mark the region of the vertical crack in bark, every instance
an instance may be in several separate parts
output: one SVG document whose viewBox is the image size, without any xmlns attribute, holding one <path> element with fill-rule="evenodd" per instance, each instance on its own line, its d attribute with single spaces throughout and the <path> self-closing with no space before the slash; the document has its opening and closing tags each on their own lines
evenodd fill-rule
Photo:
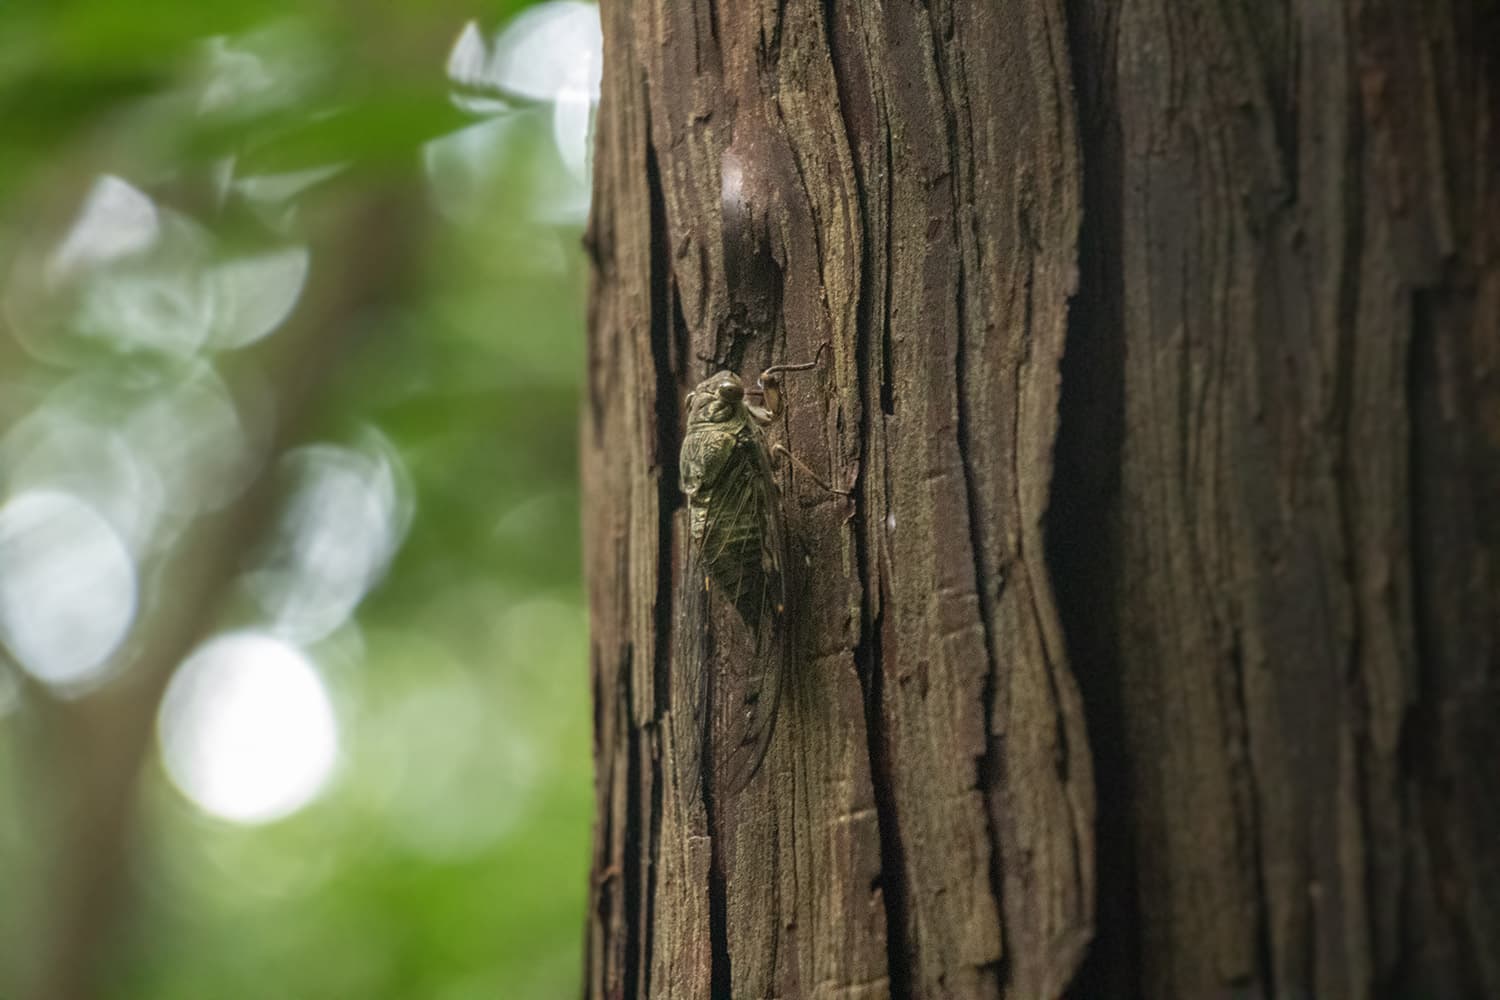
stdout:
<svg viewBox="0 0 1500 1000">
<path fill-rule="evenodd" d="M 1462 884 L 1475 860 L 1461 855 L 1454 842 L 1464 824 L 1473 822 L 1464 810 L 1478 808 L 1461 800 L 1464 784 L 1449 770 L 1454 752 L 1463 753 L 1461 724 L 1451 722 L 1456 651 L 1466 647 L 1465 637 L 1452 635 L 1454 613 L 1444 615 L 1435 595 L 1451 593 L 1451 567 L 1443 565 L 1443 552 L 1434 536 L 1443 530 L 1439 520 L 1451 515 L 1450 485 L 1463 444 L 1451 441 L 1451 421 L 1460 418 L 1443 410 L 1457 404 L 1453 384 L 1462 361 L 1444 352 L 1454 347 L 1440 343 L 1440 323 L 1434 315 L 1434 291 L 1420 288 L 1412 290 L 1407 365 L 1409 439 L 1411 560 L 1414 589 L 1414 638 L 1421 670 L 1404 753 L 1411 762 L 1409 773 L 1419 791 L 1420 830 L 1433 871 L 1429 880 L 1439 886 Z M 1439 892 L 1435 909 L 1447 926 L 1441 932 L 1423 927 L 1419 939 L 1446 939 L 1452 943 L 1451 979 L 1461 996 L 1493 996 L 1494 979 L 1487 974 L 1479 923 L 1469 919 L 1463 909 L 1462 893 Z M 1415 946 L 1408 940 L 1404 955 Z"/>
<path fill-rule="evenodd" d="M 1415 706 L 1411 714 L 1413 731 L 1429 734 L 1437 731 L 1439 720 L 1433 700 L 1435 694 L 1424 682 L 1440 662 L 1433 618 L 1422 581 L 1432 578 L 1426 528 L 1429 515 L 1427 491 L 1421 487 L 1438 471 L 1424 447 L 1426 434 L 1432 429 L 1430 387 L 1435 383 L 1436 375 L 1429 328 L 1422 322 L 1420 302 L 1413 301 L 1406 369 L 1408 429 L 1408 470 L 1411 483 L 1409 517 L 1411 568 L 1413 583 L 1413 635 L 1417 659 L 1424 669 L 1418 671 Z M 1429 861 L 1446 867 L 1439 798 L 1428 794 L 1419 801 L 1421 839 L 1426 844 Z M 1402 754 L 1410 774 L 1427 779 L 1419 784 L 1430 788 L 1439 777 L 1440 766 L 1430 741 L 1403 739 Z M 1466 995 L 1481 996 L 1476 977 L 1465 975 Z M 1402 981 L 1420 973 L 1414 962 L 1412 968 L 1400 970 Z M 1438 882 L 1444 873 L 1434 871 L 1431 881 Z M 1451 911 L 1441 913 L 1454 927 Z M 1460 961 L 1463 973 L 1468 973 L 1468 962 Z"/>
<path fill-rule="evenodd" d="M 629 718 L 630 708 L 634 701 L 633 650 L 627 646 L 622 665 L 626 730 L 626 820 L 621 863 L 625 912 L 628 923 L 626 939 L 624 943 L 624 988 L 626 997 L 646 996 L 640 985 L 640 961 L 645 939 L 649 937 L 650 911 L 642 905 L 642 885 L 649 883 L 648 862 L 642 851 L 641 789 L 642 773 L 640 727 Z"/>
<path fill-rule="evenodd" d="M 1362 135 L 1353 105 L 1344 108 L 1348 140 L 1341 171 L 1345 180 L 1340 271 L 1337 280 L 1337 322 L 1330 426 L 1338 428 L 1333 488 L 1337 499 L 1337 520 L 1346 572 L 1344 582 L 1349 591 L 1349 638 L 1342 671 L 1349 685 L 1353 718 L 1350 724 L 1357 751 L 1354 755 L 1355 805 L 1359 813 L 1359 835 L 1363 841 L 1362 892 L 1368 908 L 1362 917 L 1371 947 L 1369 975 L 1373 988 L 1380 989 L 1388 964 L 1378 953 L 1377 903 L 1381 893 L 1375 861 L 1378 838 L 1371 810 L 1375 795 L 1370 770 L 1373 747 L 1370 680 L 1365 671 L 1361 647 L 1368 624 L 1360 590 L 1369 568 L 1361 548 L 1357 519 L 1360 514 L 1356 450 L 1357 421 L 1355 391 L 1359 363 L 1357 333 L 1359 278 L 1364 221 L 1359 208 L 1363 195 L 1363 176 L 1358 164 Z M 1255 864 L 1259 910 L 1257 946 L 1273 999 L 1275 983 L 1274 953 L 1269 930 L 1269 903 L 1260 856 Z M 1300 183 L 1300 175 L 1294 166 L 1287 169 L 1293 200 Z M 1395 797 L 1393 804 L 1399 812 L 1402 800 Z M 1260 835 L 1257 823 L 1256 846 L 1260 850 Z M 1288 138 L 1295 145 L 1297 135 L 1294 130 Z M 1398 827 L 1405 827 L 1404 817 L 1396 819 Z"/>
<path fill-rule="evenodd" d="M 655 614 L 655 648 L 653 652 L 653 718 L 659 720 L 670 706 L 670 640 L 673 622 L 673 523 L 677 500 L 677 446 L 679 438 L 674 352 L 674 340 L 678 326 L 685 326 L 680 301 L 670 282 L 670 252 L 663 194 L 654 144 L 646 143 L 646 166 L 650 220 L 650 343 L 654 382 L 654 448 L 658 471 L 657 589 L 653 606 Z"/>
<path fill-rule="evenodd" d="M 710 31 L 710 37 L 716 50 L 721 52 L 720 29 L 720 19 L 717 0 L 706 0 L 706 6 L 707 18 Z"/>
<path fill-rule="evenodd" d="M 862 695 L 871 783 L 880 845 L 880 889 L 885 915 L 888 982 L 891 1000 L 911 1000 L 915 995 L 912 977 L 912 945 L 909 934 L 905 856 L 898 825 L 888 738 L 884 721 L 882 648 L 885 598 L 882 580 L 874 591 L 880 598 L 874 615 L 870 614 L 871 576 L 880 543 L 867 535 L 882 528 L 869 518 L 867 463 L 862 462 L 854 497 L 856 562 L 863 590 L 860 640 L 853 653 Z M 869 292 L 874 286 L 871 254 L 865 253 L 861 262 L 862 286 L 858 303 L 855 352 L 856 379 L 861 397 L 859 439 L 862 449 L 870 447 L 874 410 L 870 396 L 872 353 L 870 330 L 874 322 Z M 890 386 L 889 331 L 890 301 L 890 172 L 887 168 L 886 240 L 884 265 L 884 310 L 879 319 L 884 357 L 880 377 L 881 413 L 891 413 L 888 403 Z M 859 168 L 855 169 L 863 231 L 869 233 L 865 201 L 868 191 Z M 887 167 L 890 163 L 890 137 L 886 132 Z"/>
<path fill-rule="evenodd" d="M 727 921 L 727 888 L 722 847 L 716 825 L 717 818 L 710 776 L 705 774 L 702 785 L 709 833 L 710 862 L 709 867 L 709 931 L 711 966 L 711 997 L 715 1000 L 732 998 L 731 960 L 729 951 Z M 708 754 L 703 754 L 703 767 L 708 768 Z"/>
<path fill-rule="evenodd" d="M 602 682 L 599 649 L 595 646 L 591 666 L 591 684 L 594 701 L 594 757 L 596 761 L 595 806 L 598 824 L 594 840 L 595 853 L 592 864 L 594 882 L 592 924 L 588 931 L 585 956 L 586 988 L 590 995 L 603 995 L 608 974 L 610 943 L 608 932 L 611 927 L 611 891 L 608 880 L 600 875 L 609 869 L 613 839 L 613 813 L 609 801 L 614 782 L 613 773 L 617 758 L 612 749 L 604 751 L 605 692 Z"/>
<path fill-rule="evenodd" d="M 1096 787 L 1096 859 L 1095 938 L 1074 978 L 1073 989 L 1077 996 L 1140 997 L 1140 926 L 1128 744 L 1121 682 L 1119 640 L 1119 498 L 1124 414 L 1124 330 L 1121 145 L 1113 79 L 1115 13 L 1083 0 L 1067 0 L 1064 13 L 1077 109 L 1082 216 L 1077 238 L 1079 290 L 1070 302 L 1059 379 L 1058 429 L 1054 446 L 1053 475 L 1043 529 L 1046 562 L 1051 570 L 1060 623 L 1082 703 Z"/>
<path fill-rule="evenodd" d="M 891 1000 L 912 1000 L 916 995 L 912 978 L 915 961 L 909 932 L 905 853 L 899 832 L 892 771 L 883 716 L 883 673 L 880 653 L 883 643 L 884 610 L 866 626 L 864 637 L 854 656 L 863 691 L 872 785 L 880 843 L 881 870 L 880 879 L 887 924 L 887 961 Z"/>
<path fill-rule="evenodd" d="M 884 297 L 880 347 L 880 408 L 885 415 L 894 415 L 896 411 L 893 374 L 894 366 L 894 351 L 889 320 L 893 309 L 893 284 L 892 277 L 894 246 L 893 242 L 894 194 L 894 164 L 893 141 L 889 122 L 885 122 L 883 130 L 885 138 L 885 233 L 883 293 Z"/>
<path fill-rule="evenodd" d="M 650 247 L 650 343 L 655 395 L 654 424 L 658 480 L 657 505 L 657 576 L 653 607 L 655 632 L 650 668 L 653 682 L 649 741 L 639 740 L 639 730 L 647 722 L 630 718 L 632 765 L 640 769 L 629 785 L 636 820 L 639 824 L 640 774 L 652 775 L 652 791 L 646 852 L 638 852 L 638 880 L 644 887 L 644 898 L 640 908 L 640 967 L 627 977 L 628 989 L 640 988 L 640 997 L 649 997 L 655 925 L 655 869 L 660 852 L 662 777 L 651 761 L 636 758 L 660 738 L 660 723 L 670 706 L 670 662 L 674 585 L 672 532 L 676 499 L 678 425 L 673 352 L 674 324 L 681 321 L 680 304 L 669 282 L 670 254 L 663 194 L 654 144 L 647 140 L 645 165 L 649 203 Z M 649 136 L 648 113 L 645 127 Z"/>
<path fill-rule="evenodd" d="M 664 782 L 660 774 L 656 773 L 652 784 L 646 861 L 643 873 L 645 884 L 645 898 L 642 910 L 644 927 L 642 942 L 640 980 L 642 984 L 641 998 L 648 998 L 652 995 L 651 986 L 654 947 L 656 882 L 655 874 L 660 853 L 661 832 L 663 815 L 663 798 Z M 662 729 L 658 725 L 653 731 L 650 746 L 659 749 Z M 665 758 L 659 751 L 655 756 L 658 761 Z"/>
<path fill-rule="evenodd" d="M 1242 820 L 1248 828 L 1250 863 L 1257 900 L 1254 928 L 1255 961 L 1264 1000 L 1277 1000 L 1277 978 L 1270 924 L 1268 885 L 1261 832 L 1260 806 L 1261 792 L 1250 747 L 1249 703 L 1245 688 L 1245 669 L 1241 639 L 1236 629 L 1229 651 L 1235 706 L 1241 728 L 1240 737 L 1244 744 L 1244 773 L 1242 778 L 1246 799 Z M 1251 982 L 1232 984 L 1238 987 L 1255 985 Z"/>
</svg>

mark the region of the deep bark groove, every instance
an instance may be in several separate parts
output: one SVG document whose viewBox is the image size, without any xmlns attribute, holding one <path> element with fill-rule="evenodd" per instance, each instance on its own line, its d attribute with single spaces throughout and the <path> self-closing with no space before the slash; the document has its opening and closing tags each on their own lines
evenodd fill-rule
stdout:
<svg viewBox="0 0 1500 1000">
<path fill-rule="evenodd" d="M 878 884 L 882 893 L 887 929 L 887 962 L 891 1000 L 912 1000 L 916 995 L 911 982 L 911 944 L 906 930 L 908 923 L 905 877 L 905 860 L 894 802 L 891 793 L 891 773 L 883 739 L 885 728 L 881 722 L 882 702 L 882 675 L 878 659 L 879 645 L 873 643 L 857 651 L 856 662 L 865 665 L 860 674 L 864 684 L 869 749 L 880 849 L 881 865 Z M 878 620 L 870 624 L 871 633 L 878 636 L 881 624 Z"/>
<path fill-rule="evenodd" d="M 648 988 L 644 982 L 640 956 L 647 951 L 645 941 L 649 938 L 653 915 L 642 887 L 649 884 L 649 870 L 652 854 L 641 836 L 645 826 L 642 820 L 639 790 L 647 769 L 642 768 L 642 732 L 632 726 L 627 734 L 626 753 L 626 786 L 628 790 L 623 841 L 626 862 L 622 872 L 624 912 L 631 915 L 632 934 L 627 939 L 623 956 L 625 982 L 639 985 L 641 995 L 648 995 Z M 627 676 L 627 703 L 630 689 Z"/>
</svg>

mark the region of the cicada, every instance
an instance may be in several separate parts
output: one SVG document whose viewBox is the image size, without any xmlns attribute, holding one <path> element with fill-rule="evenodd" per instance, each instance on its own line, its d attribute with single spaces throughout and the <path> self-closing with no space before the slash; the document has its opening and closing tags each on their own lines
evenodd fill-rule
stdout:
<svg viewBox="0 0 1500 1000">
<path fill-rule="evenodd" d="M 705 749 L 715 794 L 736 794 L 753 778 L 766 756 L 792 654 L 788 545 L 779 491 L 773 476 L 772 457 L 786 449 L 768 447 L 767 430 L 782 412 L 780 373 L 812 369 L 818 362 L 768 367 L 751 390 L 732 371 L 720 371 L 699 382 L 686 398 L 686 425 L 679 458 L 680 484 L 688 512 L 687 555 L 676 657 L 679 699 L 673 714 L 689 723 L 677 737 L 680 781 L 692 796 L 704 774 Z"/>
</svg>

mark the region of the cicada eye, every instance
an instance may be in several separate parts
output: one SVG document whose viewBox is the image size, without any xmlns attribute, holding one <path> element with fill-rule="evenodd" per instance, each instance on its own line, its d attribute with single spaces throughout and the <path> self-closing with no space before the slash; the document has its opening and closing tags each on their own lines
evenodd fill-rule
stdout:
<svg viewBox="0 0 1500 1000">
<path fill-rule="evenodd" d="M 723 399 L 730 401 L 737 401 L 743 398 L 744 393 L 743 386 L 737 383 L 727 381 L 720 384 L 718 388 L 718 395 Z"/>
</svg>

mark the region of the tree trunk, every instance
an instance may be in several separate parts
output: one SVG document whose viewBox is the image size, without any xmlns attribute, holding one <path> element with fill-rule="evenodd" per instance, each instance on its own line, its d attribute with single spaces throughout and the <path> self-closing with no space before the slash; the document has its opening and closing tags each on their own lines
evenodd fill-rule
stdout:
<svg viewBox="0 0 1500 1000">
<path fill-rule="evenodd" d="M 1482 505 L 1500 494 L 1500 36 L 1493 4 L 1344 0 L 1071 2 L 604 0 L 605 78 L 597 132 L 589 398 L 583 433 L 599 796 L 586 988 L 590 997 L 1500 997 L 1500 530 Z M 830 494 L 793 469 L 781 483 L 800 584 L 798 653 L 765 767 L 740 795 L 716 797 L 673 776 L 673 641 L 685 532 L 676 470 L 684 394 L 714 357 L 751 376 L 767 363 L 809 359 L 827 343 L 821 374 L 788 377 L 787 446 L 852 496 Z"/>
</svg>

